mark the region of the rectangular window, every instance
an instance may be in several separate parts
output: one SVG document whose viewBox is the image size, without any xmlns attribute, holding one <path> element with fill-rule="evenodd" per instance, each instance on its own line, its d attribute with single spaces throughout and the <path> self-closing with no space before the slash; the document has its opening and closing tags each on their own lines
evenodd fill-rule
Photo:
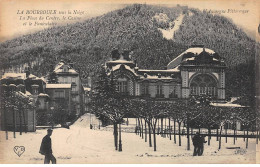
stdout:
<svg viewBox="0 0 260 167">
<path fill-rule="evenodd" d="M 55 98 L 65 98 L 65 92 L 62 90 L 57 91 L 59 90 L 55 91 Z"/>
<path fill-rule="evenodd" d="M 64 83 L 67 84 L 68 82 L 68 78 L 66 77 L 64 77 Z"/>
<path fill-rule="evenodd" d="M 126 93 L 127 91 L 127 82 L 125 81 L 120 81 L 119 83 L 118 81 L 117 88 L 119 92 L 123 92 Z"/>
<path fill-rule="evenodd" d="M 147 95 L 149 94 L 149 86 L 150 85 L 146 84 L 144 86 L 144 94 Z"/>
<path fill-rule="evenodd" d="M 76 78 L 71 78 L 71 82 L 77 83 L 76 82 Z"/>
<path fill-rule="evenodd" d="M 76 91 L 76 86 L 72 86 L 72 91 Z"/>
<path fill-rule="evenodd" d="M 73 96 L 72 99 L 73 102 L 76 102 L 76 96 Z"/>
<path fill-rule="evenodd" d="M 156 86 L 157 90 L 156 88 L 157 92 L 157 95 L 163 95 L 163 89 L 162 85 L 158 85 Z"/>
<path fill-rule="evenodd" d="M 64 82 L 64 78 L 60 77 L 58 79 L 59 83 L 63 84 Z"/>
</svg>

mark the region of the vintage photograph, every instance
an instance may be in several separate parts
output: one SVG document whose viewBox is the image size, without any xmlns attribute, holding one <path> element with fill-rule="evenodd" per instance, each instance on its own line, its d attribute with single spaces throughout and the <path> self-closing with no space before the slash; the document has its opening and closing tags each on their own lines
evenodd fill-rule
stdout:
<svg viewBox="0 0 260 167">
<path fill-rule="evenodd" d="M 260 164 L 260 152 L 259 68 L 260 34 L 260 0 L 220 0 L 156 1 L 102 1 L 64 0 L 60 1 L 28 0 L 0 0 L 0 164 Z"/>
</svg>

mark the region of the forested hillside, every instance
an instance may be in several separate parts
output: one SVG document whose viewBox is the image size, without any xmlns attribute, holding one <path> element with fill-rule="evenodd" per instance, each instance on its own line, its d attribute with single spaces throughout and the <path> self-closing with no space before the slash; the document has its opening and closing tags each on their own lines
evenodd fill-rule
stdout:
<svg viewBox="0 0 260 167">
<path fill-rule="evenodd" d="M 160 69 L 164 69 L 170 61 L 188 48 L 192 44 L 203 44 L 208 48 L 212 49 L 224 57 L 228 66 L 227 77 L 227 93 L 234 96 L 239 96 L 245 94 L 249 94 L 253 95 L 255 91 L 254 86 L 254 69 L 256 50 L 259 45 L 252 40 L 240 29 L 229 20 L 221 16 L 211 14 L 194 9 L 179 6 L 172 8 L 165 7 L 135 4 L 122 9 L 111 12 L 101 16 L 84 21 L 85 22 L 60 27 L 56 27 L 38 32 L 34 34 L 26 35 L 0 44 L 1 68 L 7 68 L 11 66 L 20 66 L 25 63 L 29 62 L 32 67 L 32 73 L 39 76 L 45 75 L 51 65 L 62 58 L 69 59 L 75 63 L 75 67 L 79 70 L 82 76 L 95 75 L 99 67 L 109 58 L 111 50 L 116 47 L 121 50 L 126 49 L 133 51 L 133 56 L 137 60 L 139 68 Z M 169 28 L 169 23 L 173 21 L 182 14 L 184 15 L 183 22 L 179 29 L 174 35 L 173 40 L 164 39 L 162 33 L 158 28 Z M 162 23 L 155 19 L 155 16 L 161 13 L 167 16 L 167 21 Z"/>
</svg>

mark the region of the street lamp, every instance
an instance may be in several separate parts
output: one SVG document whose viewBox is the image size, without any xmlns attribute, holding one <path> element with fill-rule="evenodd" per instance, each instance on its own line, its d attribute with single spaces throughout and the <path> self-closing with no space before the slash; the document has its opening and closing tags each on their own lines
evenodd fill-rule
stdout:
<svg viewBox="0 0 260 167">
<path fill-rule="evenodd" d="M 90 129 L 92 129 L 91 116 L 91 112 L 89 113 L 90 115 Z"/>
<path fill-rule="evenodd" d="M 54 126 L 54 121 L 53 117 L 54 113 L 54 107 L 50 107 L 52 116 L 52 130 Z"/>
</svg>

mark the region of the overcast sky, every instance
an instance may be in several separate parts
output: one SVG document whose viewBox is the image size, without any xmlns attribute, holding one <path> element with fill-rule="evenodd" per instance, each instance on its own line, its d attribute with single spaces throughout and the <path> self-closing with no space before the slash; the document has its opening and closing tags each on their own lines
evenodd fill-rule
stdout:
<svg viewBox="0 0 260 167">
<path fill-rule="evenodd" d="M 54 16 L 59 16 L 61 19 L 64 15 L 67 20 L 69 16 L 73 17 L 77 16 L 76 20 L 71 20 L 67 22 L 63 20 L 57 21 L 53 21 L 59 25 L 66 23 L 72 23 L 85 20 L 89 18 L 101 15 L 111 11 L 125 7 L 127 4 L 138 3 L 145 3 L 145 1 L 122 1 L 118 0 L 110 1 L 89 1 L 77 0 L 72 1 L 68 0 L 58 1 L 59 0 L 54 1 L 48 0 L 44 1 L 34 0 L 10 0 L 8 1 L 4 0 L 0 0 L 0 41 L 3 41 L 14 38 L 21 35 L 30 33 L 41 30 L 51 26 L 35 26 L 35 21 L 40 22 L 47 22 L 51 23 L 51 20 L 46 20 L 47 14 L 43 15 L 35 14 L 37 15 L 25 14 L 26 13 L 21 14 L 21 10 L 49 10 L 66 11 L 67 13 L 63 15 L 51 15 Z M 176 6 L 177 4 L 184 5 L 202 10 L 213 10 L 213 12 L 222 10 L 221 15 L 227 16 L 233 20 L 233 22 L 252 34 L 257 32 L 258 27 L 259 23 L 259 11 L 258 7 L 260 4 L 258 0 L 217 0 L 213 1 L 197 0 L 192 0 L 180 1 L 182 0 L 165 1 L 161 0 L 159 4 L 171 7 L 172 6 Z M 73 15 L 68 14 L 68 10 L 72 11 L 75 10 L 80 10 L 85 12 L 81 15 Z M 38 16 L 38 20 L 20 20 L 22 16 L 34 16 Z M 158 4 L 158 2 L 154 1 L 150 1 L 146 4 Z M 44 16 L 44 21 L 39 21 L 39 16 Z M 28 21 L 34 23 L 29 27 Z M 242 10 L 246 13 L 241 13 Z M 24 25 L 25 21 L 28 23 Z M 259 39 L 259 33 L 258 36 Z"/>
</svg>

